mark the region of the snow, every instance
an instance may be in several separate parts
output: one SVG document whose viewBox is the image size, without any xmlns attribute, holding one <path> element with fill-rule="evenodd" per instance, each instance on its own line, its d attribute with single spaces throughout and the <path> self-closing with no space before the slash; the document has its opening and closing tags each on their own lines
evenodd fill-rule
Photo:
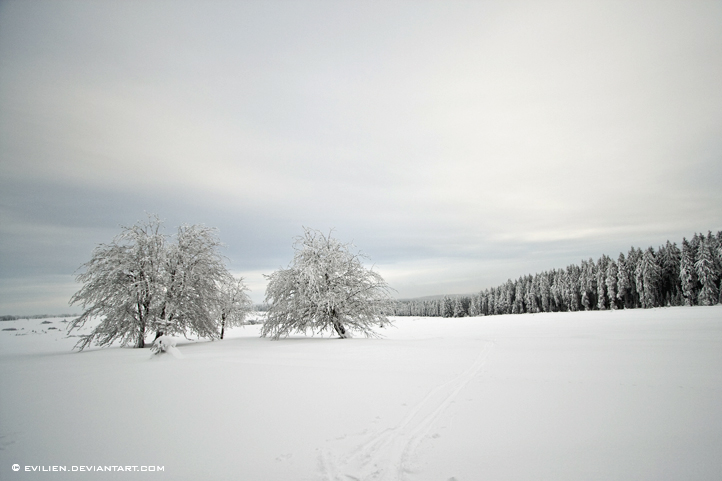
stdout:
<svg viewBox="0 0 722 481">
<path fill-rule="evenodd" d="M 171 336 L 166 335 L 162 335 L 155 339 L 151 348 L 151 352 L 156 356 L 166 354 L 170 354 L 176 358 L 184 358 L 183 354 L 180 351 L 177 347 L 177 343 L 179 342 L 179 339 Z"/>
<path fill-rule="evenodd" d="M 722 306 L 705 307 L 502 316 L 455 319 L 427 318 L 394 318 L 395 326 L 379 329 L 384 339 L 337 339 L 299 336 L 275 341 L 258 337 L 260 325 L 233 328 L 224 341 L 177 340 L 182 357 L 167 355 L 151 356 L 150 349 L 112 348 L 70 352 L 77 338 L 67 338 L 62 319 L 8 321 L 0 323 L 0 340 L 0 479 L 288 480 L 402 480 L 415 481 L 530 480 L 715 480 L 722 468 Z M 106 471 L 101 474 L 72 472 L 72 466 L 159 466 L 163 471 Z M 25 471 L 25 467 L 44 467 L 46 471 Z M 49 472 L 53 466 L 66 467 L 67 471 Z"/>
</svg>

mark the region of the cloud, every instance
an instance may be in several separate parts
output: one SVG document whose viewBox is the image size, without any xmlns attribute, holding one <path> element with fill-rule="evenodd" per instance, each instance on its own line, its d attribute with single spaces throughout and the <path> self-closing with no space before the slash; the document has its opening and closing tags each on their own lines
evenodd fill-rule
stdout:
<svg viewBox="0 0 722 481">
<path fill-rule="evenodd" d="M 720 5 L 711 2 L 657 3 L 496 2 L 352 3 L 206 3 L 153 1 L 141 3 L 3 3 L 0 31 L 0 175 L 3 223 L 3 258 L 13 260 L 15 276 L 54 257 L 63 263 L 48 262 L 48 273 L 83 261 L 77 253 L 111 238 L 118 225 L 133 223 L 147 212 L 157 212 L 168 224 L 203 223 L 219 227 L 233 271 L 264 272 L 288 263 L 292 239 L 304 225 L 324 230 L 335 227 L 340 238 L 352 240 L 388 271 L 408 297 L 433 285 L 465 292 L 486 286 L 503 274 L 487 276 L 502 258 L 509 268 L 571 262 L 586 249 L 592 255 L 627 249 L 629 244 L 659 243 L 703 230 L 720 228 L 722 121 Z M 536 248 L 535 261 L 519 252 Z"/>
<path fill-rule="evenodd" d="M 25 276 L 21 279 L 14 279 L 0 278 L 0 305 L 4 315 L 68 314 L 78 314 L 83 311 L 77 306 L 69 306 L 68 303 L 72 295 L 81 287 L 73 281 L 73 276 Z"/>
</svg>

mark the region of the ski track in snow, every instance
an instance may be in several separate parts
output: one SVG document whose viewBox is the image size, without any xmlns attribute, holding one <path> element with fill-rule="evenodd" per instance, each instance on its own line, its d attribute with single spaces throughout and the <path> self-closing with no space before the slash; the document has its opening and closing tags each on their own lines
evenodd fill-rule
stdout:
<svg viewBox="0 0 722 481">
<path fill-rule="evenodd" d="M 413 455 L 419 444 L 426 438 L 437 419 L 445 411 L 455 398 L 477 374 L 485 363 L 495 343 L 487 342 L 472 365 L 454 378 L 433 388 L 396 426 L 372 435 L 364 442 L 349 452 L 335 455 L 324 449 L 319 456 L 319 466 L 325 481 L 401 481 L 414 472 L 413 463 Z"/>
</svg>

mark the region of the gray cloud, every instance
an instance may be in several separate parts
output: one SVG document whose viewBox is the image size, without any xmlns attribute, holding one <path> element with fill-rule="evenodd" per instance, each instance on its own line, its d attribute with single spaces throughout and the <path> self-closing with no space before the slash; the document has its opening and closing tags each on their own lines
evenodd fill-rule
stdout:
<svg viewBox="0 0 722 481">
<path fill-rule="evenodd" d="M 4 2 L 0 8 L 0 214 L 2 279 L 70 275 L 96 245 L 150 212 L 157 212 L 170 226 L 196 222 L 219 227 L 233 271 L 254 279 L 254 298 L 262 298 L 262 276 L 291 260 L 291 240 L 305 225 L 335 232 L 369 254 L 403 297 L 450 292 L 471 292 L 528 272 L 563 266 L 578 259 L 689 236 L 693 231 L 722 228 L 721 201 L 722 75 L 722 6 L 711 2 L 657 3 L 363 2 L 339 4 L 334 2 Z"/>
</svg>

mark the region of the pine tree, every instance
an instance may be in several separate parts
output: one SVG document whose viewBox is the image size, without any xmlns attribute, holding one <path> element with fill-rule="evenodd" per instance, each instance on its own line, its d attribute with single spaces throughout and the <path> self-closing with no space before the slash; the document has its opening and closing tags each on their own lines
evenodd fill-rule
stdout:
<svg viewBox="0 0 722 481">
<path fill-rule="evenodd" d="M 605 282 L 607 291 L 607 295 L 609 302 L 610 309 L 617 309 L 617 296 L 616 298 L 617 290 L 617 282 L 618 268 L 616 263 L 611 259 L 607 266 L 607 270 Z"/>
<path fill-rule="evenodd" d="M 565 302 L 565 286 L 567 283 L 565 270 L 561 269 L 554 272 L 551 289 L 552 293 L 552 298 L 554 305 L 552 310 L 556 312 L 570 310 L 568 305 Z"/>
<path fill-rule="evenodd" d="M 464 311 L 462 303 L 461 298 L 457 296 L 454 300 L 453 303 L 453 312 L 452 317 L 458 318 L 459 317 L 464 317 Z"/>
<path fill-rule="evenodd" d="M 695 254 L 690 243 L 683 237 L 680 264 L 680 285 L 683 298 L 684 296 L 686 306 L 691 306 L 695 305 L 697 300 L 696 297 L 695 287 L 697 283 L 697 275 L 695 265 Z"/>
<path fill-rule="evenodd" d="M 505 313 L 509 314 L 513 313 L 514 303 L 515 303 L 516 285 L 510 278 L 506 283 L 504 291 L 506 299 L 505 298 L 504 305 Z"/>
<path fill-rule="evenodd" d="M 641 290 L 644 286 L 639 285 L 638 280 L 641 279 L 637 277 L 636 273 L 643 256 L 642 250 L 637 248 L 631 247 L 627 257 L 627 266 L 629 274 L 630 285 L 631 305 L 632 308 L 637 308 L 642 307 L 641 298 Z"/>
<path fill-rule="evenodd" d="M 582 260 L 582 264 L 579 281 L 579 285 L 581 296 L 581 301 L 585 310 L 592 310 L 596 304 L 596 297 L 595 293 L 596 289 L 596 274 L 594 271 L 594 261 L 590 258 L 588 261 Z"/>
<path fill-rule="evenodd" d="M 581 270 L 578 266 L 571 264 L 573 265 L 568 266 L 566 271 L 565 300 L 569 310 L 575 312 L 581 310 L 581 294 L 579 288 L 579 282 Z"/>
<path fill-rule="evenodd" d="M 527 276 L 527 279 L 525 295 L 525 303 L 527 307 L 527 312 L 535 313 L 540 312 L 540 308 L 539 301 L 540 298 L 539 293 L 540 289 L 539 285 L 540 281 L 540 277 L 538 274 L 533 277 L 531 276 Z"/>
<path fill-rule="evenodd" d="M 552 299 L 550 277 L 549 273 L 544 272 L 540 277 L 540 290 L 541 308 L 543 312 L 551 312 L 552 308 Z"/>
<path fill-rule="evenodd" d="M 717 275 L 718 281 L 722 281 L 722 231 L 718 231 L 716 235 L 716 247 L 715 251 L 717 264 L 719 267 L 717 270 Z M 722 304 L 722 282 L 720 285 L 720 294 L 718 302 Z"/>
<path fill-rule="evenodd" d="M 630 308 L 631 298 L 631 289 L 630 274 L 626 259 L 623 253 L 620 253 L 617 264 L 618 265 L 617 288 L 617 298 L 620 300 L 622 308 Z"/>
<path fill-rule="evenodd" d="M 488 294 L 487 293 L 488 307 L 488 315 L 494 315 L 498 314 L 496 303 L 496 288 L 490 288 Z"/>
<path fill-rule="evenodd" d="M 512 310 L 512 314 L 519 314 L 525 312 L 524 299 L 524 282 L 522 278 L 519 278 L 514 284 L 514 300 Z"/>
<path fill-rule="evenodd" d="M 443 299 L 443 305 L 442 316 L 446 318 L 453 317 L 454 313 L 454 303 L 453 301 L 450 297 L 446 296 Z"/>
<path fill-rule="evenodd" d="M 656 261 L 653 248 L 649 247 L 643 254 L 637 266 L 635 273 L 636 283 L 640 298 L 641 305 L 644 309 L 654 307 L 658 304 L 658 286 L 660 278 L 660 269 Z"/>
<path fill-rule="evenodd" d="M 659 248 L 657 258 L 661 268 L 660 290 L 661 300 L 665 305 L 677 305 L 680 291 L 680 266 L 681 254 L 679 248 L 674 244 L 667 241 L 666 245 Z"/>
<path fill-rule="evenodd" d="M 472 296 L 469 308 L 469 316 L 475 317 L 481 315 L 481 294 Z"/>
<path fill-rule="evenodd" d="M 600 310 L 605 310 L 609 303 L 607 292 L 606 280 L 607 272 L 607 266 L 610 260 L 606 255 L 602 255 L 597 263 L 596 272 L 597 303 L 597 308 Z"/>
<path fill-rule="evenodd" d="M 702 239 L 698 248 L 697 259 L 695 263 L 695 267 L 698 278 L 702 285 L 698 298 L 699 304 L 707 306 L 716 304 L 719 300 L 719 290 L 716 284 L 717 278 L 717 273 L 715 272 L 714 257 L 709 239 Z"/>
</svg>

